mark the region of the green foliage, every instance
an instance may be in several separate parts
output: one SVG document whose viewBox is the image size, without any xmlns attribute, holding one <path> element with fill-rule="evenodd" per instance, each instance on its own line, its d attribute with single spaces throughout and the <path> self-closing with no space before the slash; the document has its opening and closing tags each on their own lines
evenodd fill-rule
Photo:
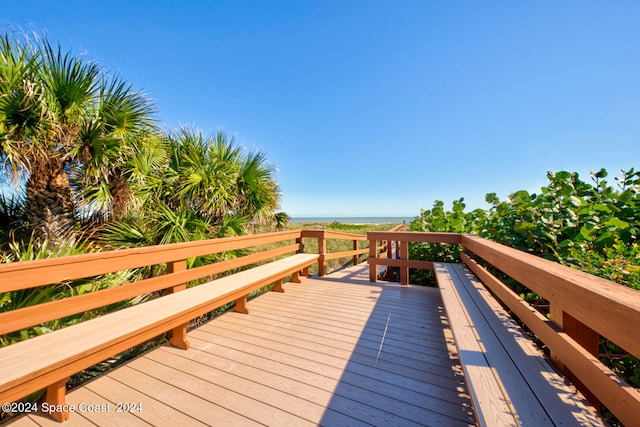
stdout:
<svg viewBox="0 0 640 427">
<path fill-rule="evenodd" d="M 76 237 L 79 230 L 76 220 L 99 212 L 104 219 L 119 218 L 126 209 L 130 190 L 120 165 L 127 161 L 132 141 L 155 130 L 151 103 L 142 93 L 135 91 L 118 76 L 105 71 L 96 63 L 55 46 L 44 37 L 13 33 L 5 29 L 0 40 L 0 160 L 7 173 L 14 175 L 19 191 L 25 193 L 24 224 L 35 237 L 36 245 L 45 240 L 50 243 Z"/>
<path fill-rule="evenodd" d="M 124 284 L 132 280 L 135 275 L 135 271 L 123 271 L 85 279 L 60 283 L 34 288 L 24 289 L 0 294 L 0 312 L 15 310 L 64 298 L 83 294 Z M 63 246 L 54 246 L 49 242 L 37 245 L 32 240 L 28 242 L 12 242 L 9 246 L 9 250 L 4 252 L 1 257 L 3 263 L 19 262 L 43 259 L 51 257 L 69 256 L 92 252 L 96 249 L 93 245 L 83 242 L 69 242 Z M 61 319 L 56 319 L 46 323 L 0 337 L 0 346 L 6 345 L 76 323 L 138 302 L 145 297 L 140 297 L 133 300 L 127 301 L 84 313 L 80 313 Z"/>
<path fill-rule="evenodd" d="M 524 192 L 517 192 L 510 196 L 507 202 L 494 201 L 493 209 L 499 218 L 488 231 L 500 242 L 561 262 L 565 262 L 580 252 L 594 252 L 601 255 L 615 244 L 632 245 L 636 242 L 638 231 L 639 196 L 638 175 L 634 170 L 624 171 L 622 177 L 617 179 L 618 188 L 609 185 L 603 178 L 608 175 L 603 169 L 598 172 L 592 172 L 592 184 L 580 180 L 577 173 L 560 172 L 548 174 L 549 185 L 541 189 L 541 194 L 528 195 Z"/>
<path fill-rule="evenodd" d="M 0 257 L 3 263 L 24 261 L 122 248 L 184 242 L 245 234 L 249 227 L 273 225 L 283 229 L 290 220 L 285 213 L 273 214 L 279 208 L 280 188 L 275 179 L 275 170 L 262 151 L 247 151 L 221 131 L 207 136 L 197 130 L 184 129 L 163 134 L 155 125 L 152 102 L 118 76 L 105 70 L 97 63 L 53 45 L 44 37 L 13 33 L 5 29 L 0 37 L 0 161 L 5 173 L 0 182 L 15 185 L 7 197 L 4 186 L 0 195 Z M 166 265 L 153 266 L 0 294 L 0 312 L 23 308 L 133 282 L 163 273 Z M 0 346 L 9 344 L 64 327 L 140 302 L 156 295 L 143 295 L 136 298 L 52 321 L 0 337 Z M 186 260 L 189 268 L 246 254 L 247 249 Z"/>
<path fill-rule="evenodd" d="M 364 231 L 371 231 L 371 224 L 347 224 L 341 223 L 337 221 L 331 222 L 333 223 L 326 224 L 326 228 L 328 229 L 351 233 L 356 233 L 360 234 Z"/>
<path fill-rule="evenodd" d="M 290 219 L 289 215 L 285 212 L 278 212 L 273 215 L 273 221 L 275 225 L 276 230 L 282 230 L 286 228 L 290 223 Z"/>
<path fill-rule="evenodd" d="M 475 234 L 498 242 L 563 264 L 629 287 L 640 290 L 640 245 L 638 241 L 640 226 L 640 173 L 632 169 L 621 172 L 614 185 L 609 184 L 607 170 L 591 171 L 591 182 L 582 181 L 578 174 L 564 171 L 547 173 L 549 184 L 537 194 L 522 190 L 514 192 L 502 202 L 494 193 L 486 194 L 486 200 L 491 206 L 489 210 L 465 213 L 462 199 L 455 201 L 451 211 L 445 211 L 442 202 L 436 201 L 433 209 L 424 211 L 409 225 L 412 231 L 443 231 Z M 600 346 L 601 359 L 615 372 L 631 384 L 640 387 L 640 360 L 603 337 Z M 414 244 L 410 249 L 412 259 L 457 261 L 458 248 L 439 248 L 432 245 Z M 503 281 L 545 314 L 547 305 L 539 296 L 507 277 Z"/>
<path fill-rule="evenodd" d="M 133 145 L 130 160 L 124 167 L 129 180 L 136 209 L 117 221 L 113 221 L 105 226 L 97 233 L 98 239 L 103 246 L 112 249 L 156 245 L 234 236 L 245 234 L 251 224 L 265 220 L 273 220 L 272 212 L 277 208 L 280 195 L 279 188 L 274 179 L 275 169 L 267 163 L 265 155 L 260 152 L 246 152 L 231 138 L 220 132 L 207 136 L 198 130 L 182 129 L 161 137 L 148 137 L 143 142 Z M 214 256 L 188 260 L 189 267 L 196 266 L 219 259 Z M 280 221 L 289 220 L 280 214 Z"/>
<path fill-rule="evenodd" d="M 512 193 L 503 202 L 493 193 L 487 194 L 486 199 L 491 206 L 487 212 L 479 209 L 465 214 L 462 199 L 455 201 L 451 211 L 444 210 L 443 203 L 436 200 L 433 209 L 424 211 L 410 225 L 410 231 L 443 231 L 475 234 L 512 247 L 572 266 L 634 288 L 638 288 L 638 274 L 640 267 L 637 242 L 640 224 L 640 174 L 632 169 L 622 173 L 614 187 L 605 180 L 607 172 L 602 168 L 599 172 L 592 171 L 591 183 L 582 181 L 577 173 L 561 172 L 549 172 L 547 176 L 549 184 L 537 194 L 522 190 Z M 448 252 L 435 250 L 422 254 L 416 250 L 416 256 L 434 256 L 433 260 L 443 259 L 452 259 L 454 248 Z"/>
<path fill-rule="evenodd" d="M 443 201 L 436 200 L 431 210 L 421 210 L 421 214 L 410 223 L 408 229 L 410 231 L 468 233 L 477 234 L 482 230 L 478 228 L 487 218 L 487 212 L 480 209 L 475 210 L 469 213 L 464 212 L 465 207 L 464 198 L 453 201 L 453 207 L 451 211 L 445 210 Z M 409 244 L 409 259 L 449 262 L 459 262 L 461 249 L 459 245 L 444 245 L 414 242 Z M 424 270 L 411 271 L 411 283 L 434 285 L 435 277 L 432 271 Z"/>
</svg>

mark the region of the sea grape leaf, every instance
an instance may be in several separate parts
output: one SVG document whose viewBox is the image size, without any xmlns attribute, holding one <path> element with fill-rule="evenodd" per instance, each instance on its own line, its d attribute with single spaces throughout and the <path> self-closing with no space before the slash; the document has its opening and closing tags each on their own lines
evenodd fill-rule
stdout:
<svg viewBox="0 0 640 427">
<path fill-rule="evenodd" d="M 611 209 L 606 205 L 604 204 L 595 204 L 594 206 L 593 204 L 593 209 L 597 211 L 607 213 L 611 213 Z"/>
<path fill-rule="evenodd" d="M 580 235 L 586 240 L 592 240 L 593 226 L 590 226 L 590 227 L 586 224 L 582 226 L 580 230 Z"/>
<path fill-rule="evenodd" d="M 514 230 L 518 233 L 522 233 L 528 231 L 534 230 L 538 227 L 535 224 L 527 222 L 517 222 L 514 226 Z"/>
<path fill-rule="evenodd" d="M 571 204 L 576 207 L 581 207 L 582 205 L 582 200 L 579 198 L 575 196 L 571 196 L 570 199 L 569 198 Z"/>
<path fill-rule="evenodd" d="M 605 225 L 609 226 L 613 226 L 617 228 L 622 230 L 627 228 L 630 224 L 627 222 L 619 219 L 615 217 L 611 218 L 605 222 Z"/>
</svg>

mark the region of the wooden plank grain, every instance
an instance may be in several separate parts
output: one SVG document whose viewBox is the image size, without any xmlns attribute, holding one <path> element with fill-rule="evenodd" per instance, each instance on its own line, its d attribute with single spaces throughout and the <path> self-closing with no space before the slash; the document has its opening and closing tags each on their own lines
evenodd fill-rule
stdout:
<svg viewBox="0 0 640 427">
<path fill-rule="evenodd" d="M 287 407 L 287 413 L 311 422 L 318 422 L 325 410 L 326 402 L 317 403 L 298 397 L 295 391 L 292 393 L 281 390 L 281 386 L 276 383 L 264 383 L 243 377 L 230 372 L 226 369 L 222 369 L 196 361 L 183 358 L 167 352 L 154 352 L 150 356 L 131 366 L 137 369 L 148 369 L 156 371 L 169 367 L 186 375 L 196 375 L 201 380 L 214 384 L 220 384 L 226 389 L 249 398 L 253 403 L 260 402 L 271 408 L 278 416 L 283 407 Z M 160 367 L 150 363 L 145 363 L 149 360 L 164 366 Z"/>
<path fill-rule="evenodd" d="M 110 377 L 131 387 L 145 394 L 161 403 L 190 416 L 207 425 L 237 425 L 258 426 L 263 424 L 244 415 L 226 408 L 207 399 L 209 392 L 205 392 L 200 395 L 171 382 L 168 378 L 160 379 L 139 370 L 134 369 L 128 366 L 124 366 L 110 373 Z"/>
<path fill-rule="evenodd" d="M 577 270 L 475 236 L 463 236 L 463 244 L 466 249 L 476 254 L 494 266 L 551 302 L 559 304 L 567 313 L 636 356 L 640 356 L 640 328 L 635 327 L 640 323 L 640 292 L 635 290 Z"/>
<path fill-rule="evenodd" d="M 140 405 L 141 410 L 136 412 L 137 416 L 150 424 L 155 426 L 162 425 L 169 420 L 178 425 L 206 425 L 189 415 L 175 409 L 137 390 L 122 382 L 118 381 L 107 374 L 98 381 L 89 382 L 85 387 L 104 399 L 113 403 L 122 402 L 127 402 Z"/>
<path fill-rule="evenodd" d="M 299 254 L 222 278 L 212 282 L 100 317 L 60 330 L 8 346 L 1 349 L 4 364 L 0 366 L 0 378 L 4 379 L 0 386 L 0 398 L 12 401 L 73 374 L 111 356 L 156 336 L 171 328 L 179 326 L 202 314 L 228 302 L 235 300 L 253 290 L 271 282 L 276 278 L 294 271 L 317 259 L 317 255 Z M 128 326 L 123 332 L 122 325 Z M 49 351 L 43 352 L 43 347 Z"/>
<path fill-rule="evenodd" d="M 608 402 L 609 409 L 615 410 L 618 417 L 631 421 L 637 419 L 636 414 L 640 412 L 640 392 L 626 383 L 616 375 L 599 360 L 545 317 L 524 301 L 509 288 L 476 263 L 466 259 L 467 264 L 500 299 L 521 319 L 552 352 L 560 357 L 571 370 L 579 376 L 590 389 L 596 392 L 598 397 L 603 401 Z"/>
<path fill-rule="evenodd" d="M 514 426 L 518 425 L 512 414 L 507 399 L 503 396 L 501 388 L 494 375 L 492 368 L 485 357 L 486 350 L 480 343 L 480 339 L 470 318 L 457 292 L 451 276 L 442 264 L 436 262 L 435 267 L 436 275 L 446 310 L 456 342 L 459 354 L 467 380 L 467 384 L 475 406 L 479 424 L 485 426 L 497 425 L 504 426 Z"/>
<path fill-rule="evenodd" d="M 120 395 L 128 399 L 144 398 L 145 408 L 166 408 L 159 414 L 138 414 L 140 420 L 157 426 L 164 417 L 186 425 L 191 421 L 209 425 L 324 425 L 349 426 L 372 425 L 438 425 L 461 426 L 474 424 L 464 386 L 446 350 L 437 350 L 440 364 L 425 355 L 425 348 L 446 348 L 446 334 L 421 335 L 424 325 L 442 323 L 438 292 L 424 292 L 419 289 L 405 288 L 402 294 L 394 295 L 398 287 L 383 289 L 348 282 L 338 283 L 329 276 L 325 279 L 307 279 L 302 285 L 287 284 L 287 288 L 296 290 L 282 294 L 267 293 L 251 301 L 252 316 L 228 313 L 188 333 L 191 349 L 186 351 L 168 347 L 161 347 L 94 381 L 85 386 L 102 399 L 111 401 Z M 169 309 L 179 301 L 171 299 L 167 305 L 150 306 L 142 313 L 147 321 L 154 316 L 152 307 Z M 394 320 L 388 325 L 386 343 L 378 354 L 376 343 L 383 335 L 390 310 Z M 192 293 L 183 302 L 194 303 L 205 294 Z M 361 266 L 345 276 L 356 278 L 367 267 Z M 322 303 L 322 294 L 331 295 L 330 301 Z M 176 298 L 186 290 L 169 296 Z M 96 424 L 105 425 L 97 417 Z"/>
<path fill-rule="evenodd" d="M 112 272 L 153 265 L 205 255 L 240 249 L 299 238 L 301 231 L 290 231 L 198 241 L 103 252 L 39 260 L 0 264 L 0 292 L 23 289 L 99 275 Z"/>
<path fill-rule="evenodd" d="M 604 426 L 603 422 L 588 407 L 585 401 L 576 396 L 576 391 L 565 384 L 565 379 L 550 365 L 541 352 L 499 304 L 477 278 L 461 265 L 450 265 L 449 268 L 453 270 L 464 284 L 472 303 L 481 311 L 489 326 L 513 362 L 513 366 L 520 372 L 532 396 L 524 396 L 525 402 L 513 402 L 517 415 L 523 425 L 529 422 L 544 424 L 551 422 L 555 425 L 570 426 Z M 508 369 L 498 373 L 502 378 L 507 378 L 512 381 L 516 375 Z M 511 390 L 520 390 L 521 384 L 516 383 L 511 385 Z M 538 402 L 545 409 L 540 412 Z M 502 364 L 498 366 L 498 370 L 505 368 Z M 535 407 L 531 402 L 536 401 Z"/>
<path fill-rule="evenodd" d="M 239 389 L 233 384 L 224 383 L 218 384 L 209 377 L 214 371 L 202 369 L 198 371 L 197 376 L 145 358 L 141 358 L 130 362 L 127 366 L 158 380 L 168 382 L 182 389 L 189 390 L 191 394 L 199 396 L 208 401 L 263 424 L 272 425 L 311 426 L 315 424 L 306 419 L 251 397 L 257 393 L 263 388 L 254 383 L 243 382 L 245 387 L 251 387 L 251 389 Z M 268 394 L 263 391 L 264 397 L 268 398 Z M 270 392 L 276 394 L 272 388 Z M 231 376 L 226 376 L 228 381 Z"/>
<path fill-rule="evenodd" d="M 488 306 L 486 301 L 480 298 L 477 292 L 471 292 L 476 289 L 471 286 L 468 277 L 464 275 L 452 264 L 443 264 L 447 270 L 455 287 L 461 304 L 463 305 L 470 323 L 477 332 L 478 339 L 482 342 L 484 358 L 495 373 L 496 381 L 501 389 L 501 395 L 506 401 L 519 423 L 525 425 L 549 425 L 551 420 L 546 411 L 529 388 L 525 374 L 518 369 L 517 362 L 513 360 L 520 349 L 516 347 L 516 343 L 510 340 L 505 342 L 499 338 L 506 338 L 499 328 L 509 328 L 512 332 L 519 329 L 504 311 L 495 306 Z M 490 326 L 494 317 L 503 324 L 496 324 L 496 331 Z M 535 370 L 531 374 L 539 374 Z M 469 381 L 475 381 L 472 377 Z"/>
</svg>

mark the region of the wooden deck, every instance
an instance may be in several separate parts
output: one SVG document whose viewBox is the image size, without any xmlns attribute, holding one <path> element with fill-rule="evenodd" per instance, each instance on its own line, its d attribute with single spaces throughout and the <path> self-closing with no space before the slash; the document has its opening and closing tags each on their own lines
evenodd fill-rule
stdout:
<svg viewBox="0 0 640 427">
<path fill-rule="evenodd" d="M 250 315 L 229 312 L 188 334 L 192 349 L 187 351 L 163 346 L 69 393 L 67 403 L 77 408 L 65 425 L 295 425 L 355 426 L 360 425 L 474 425 L 475 421 L 458 362 L 452 355 L 455 350 L 438 289 L 404 286 L 382 282 L 369 283 L 367 266 L 360 265 L 320 278 L 305 279 L 302 284 L 286 283 L 284 293 L 268 293 L 250 301 Z M 60 425 L 44 416 L 35 414 L 17 419 L 11 426 Z M 141 410 L 129 413 L 116 412 L 117 403 L 128 403 L 141 403 Z M 86 412 L 85 406 L 100 405 L 105 412 Z"/>
</svg>

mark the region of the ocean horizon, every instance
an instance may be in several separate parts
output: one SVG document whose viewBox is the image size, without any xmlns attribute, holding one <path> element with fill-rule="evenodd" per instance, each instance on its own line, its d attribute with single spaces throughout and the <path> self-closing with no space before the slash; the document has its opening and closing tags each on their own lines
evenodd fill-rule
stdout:
<svg viewBox="0 0 640 427">
<path fill-rule="evenodd" d="M 331 217 L 290 217 L 290 223 L 331 223 L 336 222 L 344 224 L 379 224 L 396 223 L 398 224 L 411 222 L 415 217 L 400 216 L 386 217 L 382 216 L 372 217 L 357 216 Z"/>
</svg>

